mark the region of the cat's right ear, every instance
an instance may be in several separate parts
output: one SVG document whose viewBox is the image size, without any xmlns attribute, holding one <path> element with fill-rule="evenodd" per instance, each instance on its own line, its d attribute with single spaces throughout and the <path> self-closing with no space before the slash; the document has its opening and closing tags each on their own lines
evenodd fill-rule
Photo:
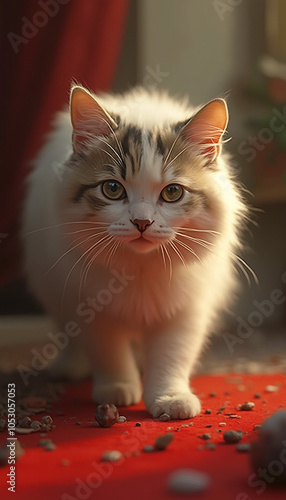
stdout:
<svg viewBox="0 0 286 500">
<path fill-rule="evenodd" d="M 87 143 L 91 138 L 105 136 L 109 135 L 117 128 L 117 124 L 109 114 L 86 89 L 77 85 L 72 87 L 70 97 L 70 112 L 73 129 L 73 145 L 76 152 L 81 153 Z"/>
</svg>

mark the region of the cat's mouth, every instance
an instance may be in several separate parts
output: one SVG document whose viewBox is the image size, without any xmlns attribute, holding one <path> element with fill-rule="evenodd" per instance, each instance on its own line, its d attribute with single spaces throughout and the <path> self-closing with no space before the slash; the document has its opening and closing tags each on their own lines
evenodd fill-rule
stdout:
<svg viewBox="0 0 286 500">
<path fill-rule="evenodd" d="M 144 236 L 144 234 L 142 234 L 137 237 L 129 241 L 128 244 L 129 245 L 135 250 L 141 253 L 147 252 L 150 251 L 155 248 L 159 245 L 159 242 L 152 241 Z"/>
</svg>

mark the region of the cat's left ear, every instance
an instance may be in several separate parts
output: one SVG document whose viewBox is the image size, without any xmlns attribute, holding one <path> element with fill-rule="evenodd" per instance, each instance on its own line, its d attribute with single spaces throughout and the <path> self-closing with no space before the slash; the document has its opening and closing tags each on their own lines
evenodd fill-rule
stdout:
<svg viewBox="0 0 286 500">
<path fill-rule="evenodd" d="M 180 135 L 186 140 L 198 147 L 199 154 L 205 157 L 209 163 L 210 162 L 214 161 L 219 154 L 221 149 L 221 139 L 227 126 L 228 120 L 228 110 L 225 100 L 221 99 L 216 99 L 211 101 L 200 110 L 197 113 L 193 118 L 189 120 L 185 126 L 181 130 Z"/>
<path fill-rule="evenodd" d="M 70 97 L 70 112 L 73 129 L 73 145 L 75 150 L 80 153 L 89 139 L 95 137 L 108 136 L 117 128 L 117 124 L 109 114 L 86 89 L 80 86 L 76 85 L 72 87 Z"/>
</svg>

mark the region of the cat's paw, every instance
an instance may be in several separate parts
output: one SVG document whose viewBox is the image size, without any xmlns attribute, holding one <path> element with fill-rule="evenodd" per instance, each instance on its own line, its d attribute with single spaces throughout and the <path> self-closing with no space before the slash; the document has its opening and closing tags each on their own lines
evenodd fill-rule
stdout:
<svg viewBox="0 0 286 500">
<path fill-rule="evenodd" d="M 200 413 L 201 409 L 201 405 L 199 399 L 193 394 L 189 391 L 185 391 L 187 392 L 178 393 L 175 395 L 163 395 L 155 399 L 148 404 L 146 404 L 147 409 L 154 418 L 158 418 L 161 414 L 166 413 L 173 419 L 188 419 L 194 417 Z"/>
<path fill-rule="evenodd" d="M 111 403 L 117 406 L 129 406 L 140 402 L 142 395 L 141 383 L 113 382 L 115 383 L 110 383 L 94 384 L 93 389 L 93 401 L 97 404 L 101 404 L 106 402 Z"/>
</svg>

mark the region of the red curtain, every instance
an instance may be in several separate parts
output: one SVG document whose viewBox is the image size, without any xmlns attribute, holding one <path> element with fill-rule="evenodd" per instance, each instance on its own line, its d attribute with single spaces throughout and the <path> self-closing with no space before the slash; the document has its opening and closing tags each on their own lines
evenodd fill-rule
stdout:
<svg viewBox="0 0 286 500">
<path fill-rule="evenodd" d="M 21 255 L 18 235 L 25 180 L 29 167 L 29 161 L 35 154 L 41 145 L 55 111 L 60 109 L 67 103 L 70 83 L 74 79 L 95 91 L 108 90 L 112 83 L 120 48 L 127 12 L 129 0 L 28 0 L 24 1 L 10 0 L 1 3 L 0 13 L 2 21 L 1 94 L 1 121 L 4 129 L 1 133 L 1 176 L 0 247 L 1 256 L 0 267 L 0 286 L 19 277 Z"/>
</svg>

